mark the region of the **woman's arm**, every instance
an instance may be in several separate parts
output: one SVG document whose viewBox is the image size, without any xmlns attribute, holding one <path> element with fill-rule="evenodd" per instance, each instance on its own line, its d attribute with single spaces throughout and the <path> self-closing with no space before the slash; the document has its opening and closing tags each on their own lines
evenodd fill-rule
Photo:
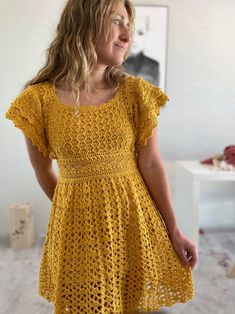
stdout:
<svg viewBox="0 0 235 314">
<path fill-rule="evenodd" d="M 166 173 L 163 163 L 161 159 L 160 154 L 157 148 L 156 141 L 157 129 L 156 131 L 156 127 L 153 132 L 153 137 L 147 140 L 147 145 L 139 149 L 138 154 L 138 166 L 141 174 L 149 190 L 152 197 L 157 205 L 163 219 L 170 235 L 178 229 L 176 219 L 173 208 L 172 199 L 169 182 Z"/>
<path fill-rule="evenodd" d="M 157 209 L 158 208 L 164 221 L 168 231 L 170 235 L 174 233 L 178 228 L 176 219 L 173 208 L 172 199 L 169 182 L 162 162 L 158 162 L 160 163 L 152 167 L 139 167 L 142 176 L 149 190 L 152 197 L 157 205 Z"/>
<path fill-rule="evenodd" d="M 153 136 L 147 141 L 147 145 L 139 148 L 138 153 L 137 161 L 140 172 L 153 199 L 154 200 L 167 228 L 171 240 L 176 251 L 181 258 L 184 265 L 190 265 L 194 267 L 197 261 L 197 255 L 195 245 L 189 240 L 184 236 L 177 224 L 176 218 L 174 212 L 170 187 L 165 169 L 162 161 L 160 155 L 156 142 L 157 142 L 157 128 L 153 128 Z"/>
<path fill-rule="evenodd" d="M 57 177 L 54 171 L 52 164 L 52 160 L 48 157 L 44 157 L 44 155 L 38 150 L 36 146 L 34 146 L 29 138 L 25 136 L 25 139 L 28 152 L 31 164 L 33 168 L 38 182 L 41 187 L 50 200 L 52 201 L 56 184 L 57 184 Z"/>
</svg>

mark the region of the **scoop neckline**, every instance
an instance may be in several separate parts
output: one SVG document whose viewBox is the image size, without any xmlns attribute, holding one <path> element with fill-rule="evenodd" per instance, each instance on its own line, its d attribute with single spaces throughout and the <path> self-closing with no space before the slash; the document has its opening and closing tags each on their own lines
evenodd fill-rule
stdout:
<svg viewBox="0 0 235 314">
<path fill-rule="evenodd" d="M 62 102 L 56 93 L 56 89 L 54 84 L 53 82 L 49 82 L 51 90 L 51 94 L 53 98 L 56 102 L 58 104 L 62 107 L 68 109 L 88 109 L 95 110 L 106 107 L 110 105 L 117 100 L 121 92 L 122 86 L 124 85 L 125 79 L 122 81 L 120 81 L 116 92 L 114 96 L 115 97 L 113 97 L 107 101 L 99 104 L 98 105 L 80 104 L 79 105 L 73 104 L 69 104 Z"/>
</svg>

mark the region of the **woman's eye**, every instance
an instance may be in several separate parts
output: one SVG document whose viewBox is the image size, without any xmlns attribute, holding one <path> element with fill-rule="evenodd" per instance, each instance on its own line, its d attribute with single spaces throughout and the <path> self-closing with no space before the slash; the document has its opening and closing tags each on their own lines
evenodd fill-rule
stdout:
<svg viewBox="0 0 235 314">
<path fill-rule="evenodd" d="M 112 21 L 116 24 L 118 25 L 122 24 L 121 23 L 120 19 L 116 18 Z"/>
</svg>

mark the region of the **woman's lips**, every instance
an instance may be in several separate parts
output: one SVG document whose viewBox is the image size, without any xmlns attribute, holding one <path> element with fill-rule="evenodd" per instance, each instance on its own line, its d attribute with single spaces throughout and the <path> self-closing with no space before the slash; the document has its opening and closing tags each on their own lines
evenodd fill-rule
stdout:
<svg viewBox="0 0 235 314">
<path fill-rule="evenodd" d="M 121 49 L 125 50 L 125 47 L 124 46 L 119 44 L 115 44 L 115 46 Z"/>
</svg>

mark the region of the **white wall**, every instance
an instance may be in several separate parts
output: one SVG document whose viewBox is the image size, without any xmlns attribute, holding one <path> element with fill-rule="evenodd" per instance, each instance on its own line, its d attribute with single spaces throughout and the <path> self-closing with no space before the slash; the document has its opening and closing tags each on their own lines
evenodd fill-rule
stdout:
<svg viewBox="0 0 235 314">
<path fill-rule="evenodd" d="M 1 172 L 0 180 L 1 192 L 0 202 L 1 206 L 0 223 L 0 237 L 9 233 L 10 217 L 9 208 L 11 204 L 22 201 L 32 201 L 35 214 L 35 231 L 37 235 L 45 232 L 48 221 L 51 202 L 43 192 L 37 182 L 28 157 L 25 143 L 21 131 L 14 127 L 12 122 L 4 118 L 5 113 L 10 103 L 17 95 L 25 82 L 35 75 L 44 62 L 45 50 L 53 36 L 54 26 L 56 26 L 57 20 L 64 1 L 58 0 L 53 0 L 49 1 L 45 0 L 38 1 L 23 0 L 19 1 L 9 0 L 0 0 L 0 28 L 1 36 L 0 63 L 1 73 L 0 80 L 1 92 L 0 96 L 1 112 L 0 137 L 2 148 L 2 152 L 0 156 Z"/>
<path fill-rule="evenodd" d="M 177 159 L 202 159 L 217 153 L 222 153 L 224 146 L 234 142 L 235 126 L 234 120 L 235 114 L 235 90 L 233 86 L 235 79 L 235 23 L 234 19 L 235 11 L 235 0 L 223 0 L 183 0 L 179 1 L 167 0 L 155 1 L 135 1 L 136 4 L 165 4 L 169 6 L 169 23 L 167 81 L 166 91 L 170 99 L 167 107 L 162 110 L 159 125 L 159 146 L 163 159 L 173 161 Z M 24 139 L 20 131 L 14 127 L 11 121 L 5 119 L 4 115 L 11 101 L 16 97 L 24 82 L 33 77 L 42 65 L 44 60 L 44 53 L 52 37 L 53 27 L 55 27 L 64 1 L 60 0 L 42 0 L 37 2 L 28 0 L 15 1 L 11 0 L 0 0 L 0 26 L 1 38 L 0 61 L 1 74 L 0 78 L 1 88 L 0 100 L 1 108 L 1 122 L 0 126 L 1 152 L 0 158 L 1 166 L 1 199 L 0 236 L 6 235 L 9 231 L 9 204 L 20 201 L 32 201 L 35 209 L 35 226 L 37 234 L 45 232 L 49 216 L 50 202 L 41 190 L 37 183 L 27 155 Z M 213 194 L 224 189 L 227 198 L 232 198 L 233 187 L 227 186 L 217 187 L 213 187 Z M 228 210 L 232 210 L 231 205 Z"/>
</svg>

